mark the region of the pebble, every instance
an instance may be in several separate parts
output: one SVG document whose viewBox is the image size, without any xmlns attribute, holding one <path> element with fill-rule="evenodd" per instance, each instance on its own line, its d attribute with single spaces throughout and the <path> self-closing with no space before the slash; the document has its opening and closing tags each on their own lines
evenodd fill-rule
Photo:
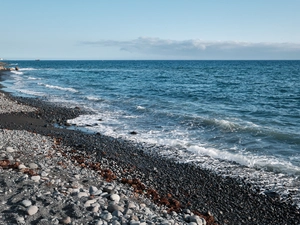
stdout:
<svg viewBox="0 0 300 225">
<path fill-rule="evenodd" d="M 44 171 L 42 171 L 41 176 L 44 177 L 48 176 L 48 173 Z"/>
<path fill-rule="evenodd" d="M 22 224 L 25 223 L 24 217 L 20 216 L 19 215 L 16 219 L 17 222 Z"/>
<path fill-rule="evenodd" d="M 112 194 L 110 197 L 110 199 L 116 202 L 119 202 L 120 198 L 120 196 L 116 194 Z"/>
<path fill-rule="evenodd" d="M 32 205 L 32 202 L 30 200 L 26 199 L 21 202 L 23 206 L 24 205 L 26 207 L 28 207 Z"/>
<path fill-rule="evenodd" d="M 77 197 L 79 198 L 84 197 L 88 197 L 89 196 L 88 193 L 84 192 L 78 192 Z"/>
<path fill-rule="evenodd" d="M 91 205 L 97 201 L 97 199 L 91 199 L 93 200 L 89 200 L 85 202 L 84 207 L 90 207 Z"/>
<path fill-rule="evenodd" d="M 124 210 L 125 209 L 117 204 L 109 204 L 107 208 L 108 211 L 112 213 L 112 212 L 117 211 L 123 212 Z"/>
<path fill-rule="evenodd" d="M 202 218 L 198 217 L 200 216 L 194 215 L 192 216 L 190 216 L 189 219 L 190 222 L 194 222 L 198 225 L 206 225 L 206 221 Z"/>
<path fill-rule="evenodd" d="M 62 224 L 70 224 L 71 223 L 71 219 L 68 215 L 67 217 L 63 218 L 62 222 L 64 223 Z"/>
<path fill-rule="evenodd" d="M 30 169 L 37 169 L 38 167 L 39 166 L 35 163 L 29 163 L 29 165 L 28 165 Z"/>
<path fill-rule="evenodd" d="M 38 211 L 38 207 L 34 205 L 33 206 L 29 206 L 27 210 L 28 215 L 33 215 L 37 213 Z"/>
<path fill-rule="evenodd" d="M 98 212 L 99 211 L 99 207 L 101 206 L 97 205 L 93 207 L 92 212 Z"/>
<path fill-rule="evenodd" d="M 23 164 L 20 164 L 18 167 L 19 170 L 24 169 L 27 167 Z"/>
<path fill-rule="evenodd" d="M 97 190 L 98 192 L 98 188 L 94 186 L 90 186 L 89 191 L 90 194 L 94 194 Z"/>
<path fill-rule="evenodd" d="M 31 179 L 36 182 L 39 182 L 40 178 L 40 176 L 38 175 L 34 176 L 32 176 Z"/>
<path fill-rule="evenodd" d="M 15 151 L 13 147 L 7 147 L 6 150 L 7 152 L 12 153 Z"/>
<path fill-rule="evenodd" d="M 112 218 L 112 214 L 108 212 L 104 213 L 101 215 L 101 218 L 107 221 L 110 221 Z"/>
</svg>

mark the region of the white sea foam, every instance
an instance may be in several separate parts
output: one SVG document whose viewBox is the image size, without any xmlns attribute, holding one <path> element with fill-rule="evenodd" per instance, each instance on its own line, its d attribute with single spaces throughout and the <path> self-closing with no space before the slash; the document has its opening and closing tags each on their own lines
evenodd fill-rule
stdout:
<svg viewBox="0 0 300 225">
<path fill-rule="evenodd" d="M 39 92 L 28 90 L 19 89 L 15 89 L 15 90 L 25 94 L 36 96 L 45 96 L 45 93 Z"/>
<path fill-rule="evenodd" d="M 14 74 L 21 75 L 23 75 L 23 72 L 19 71 L 10 71 Z"/>
<path fill-rule="evenodd" d="M 279 172 L 283 172 L 287 174 L 300 174 L 300 167 L 292 164 L 288 161 L 283 159 L 279 159 L 271 156 L 261 155 L 247 154 L 243 154 L 243 152 L 232 153 L 224 150 L 220 150 L 213 148 L 207 148 L 203 146 L 191 146 L 186 149 L 191 152 L 196 154 L 200 156 L 205 155 L 218 159 L 234 162 L 238 163 L 238 164 L 253 168 L 261 168 L 273 171 Z"/>
<path fill-rule="evenodd" d="M 32 68 L 19 68 L 19 71 L 29 71 L 36 70 L 38 69 Z"/>
<path fill-rule="evenodd" d="M 98 101 L 103 100 L 101 98 L 94 96 L 88 96 L 85 98 L 91 101 Z"/>
<path fill-rule="evenodd" d="M 67 91 L 75 93 L 79 92 L 79 91 L 73 88 L 67 88 L 59 86 L 45 84 L 43 83 L 38 83 L 38 85 L 44 86 L 51 89 L 55 89 L 60 90 Z"/>
<path fill-rule="evenodd" d="M 28 79 L 29 80 L 41 80 L 41 78 L 37 78 L 29 76 Z"/>
<path fill-rule="evenodd" d="M 141 106 L 137 106 L 136 108 L 140 110 L 142 110 L 147 109 L 145 107 Z"/>
</svg>

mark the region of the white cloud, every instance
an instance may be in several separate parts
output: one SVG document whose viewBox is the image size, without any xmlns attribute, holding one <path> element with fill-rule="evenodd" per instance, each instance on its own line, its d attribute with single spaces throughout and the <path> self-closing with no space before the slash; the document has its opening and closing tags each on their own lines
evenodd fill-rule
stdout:
<svg viewBox="0 0 300 225">
<path fill-rule="evenodd" d="M 139 37 L 139 38 L 127 41 L 107 40 L 103 40 L 92 42 L 82 42 L 82 44 L 87 45 L 107 47 L 116 47 L 123 51 L 148 55 L 155 56 L 159 58 L 180 59 L 300 59 L 300 43 L 268 43 L 264 42 L 258 43 L 231 41 L 204 41 L 199 39 L 183 40 L 175 40 L 145 37 Z"/>
</svg>

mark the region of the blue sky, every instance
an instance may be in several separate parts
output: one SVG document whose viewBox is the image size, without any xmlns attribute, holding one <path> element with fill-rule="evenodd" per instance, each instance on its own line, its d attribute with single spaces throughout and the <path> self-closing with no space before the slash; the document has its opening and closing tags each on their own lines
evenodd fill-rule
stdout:
<svg viewBox="0 0 300 225">
<path fill-rule="evenodd" d="M 294 0 L 254 0 L 250 1 L 234 0 L 212 0 L 208 1 L 190 0 L 185 1 L 173 0 L 145 0 L 112 0 L 108 1 L 94 0 L 68 0 L 36 1 L 10 0 L 0 2 L 1 10 L 0 58 L 11 59 L 116 59 L 242 59 L 300 59 L 300 0 Z"/>
</svg>

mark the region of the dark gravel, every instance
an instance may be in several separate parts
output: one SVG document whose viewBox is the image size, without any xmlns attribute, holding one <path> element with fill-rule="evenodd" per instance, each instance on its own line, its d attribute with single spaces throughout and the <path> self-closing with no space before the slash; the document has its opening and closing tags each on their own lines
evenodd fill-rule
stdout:
<svg viewBox="0 0 300 225">
<path fill-rule="evenodd" d="M 77 116 L 86 112 L 77 107 L 72 109 L 61 107 L 46 103 L 38 99 L 26 98 L 18 98 L 14 97 L 14 99 L 25 104 L 39 108 L 38 112 L 28 113 L 22 112 L 10 114 L 5 114 L 0 116 L 0 129 L 18 129 L 31 131 L 44 135 L 49 135 L 62 139 L 63 144 L 73 147 L 78 150 L 82 150 L 92 153 L 96 153 L 97 157 L 108 159 L 107 163 L 111 170 L 117 174 L 119 179 L 124 178 L 139 178 L 144 184 L 158 191 L 161 196 L 171 196 L 176 199 L 181 203 L 182 209 L 186 208 L 197 211 L 203 214 L 211 214 L 219 224 L 285 224 L 289 225 L 294 224 L 300 224 L 300 211 L 290 203 L 281 202 L 275 195 L 265 195 L 259 194 L 259 190 L 255 191 L 250 185 L 245 183 L 241 180 L 234 179 L 229 177 L 221 177 L 211 171 L 205 170 L 191 164 L 181 164 L 165 158 L 145 153 L 144 146 L 127 141 L 97 134 L 90 134 L 64 128 L 58 128 L 52 124 L 67 125 L 66 120 Z"/>
</svg>

